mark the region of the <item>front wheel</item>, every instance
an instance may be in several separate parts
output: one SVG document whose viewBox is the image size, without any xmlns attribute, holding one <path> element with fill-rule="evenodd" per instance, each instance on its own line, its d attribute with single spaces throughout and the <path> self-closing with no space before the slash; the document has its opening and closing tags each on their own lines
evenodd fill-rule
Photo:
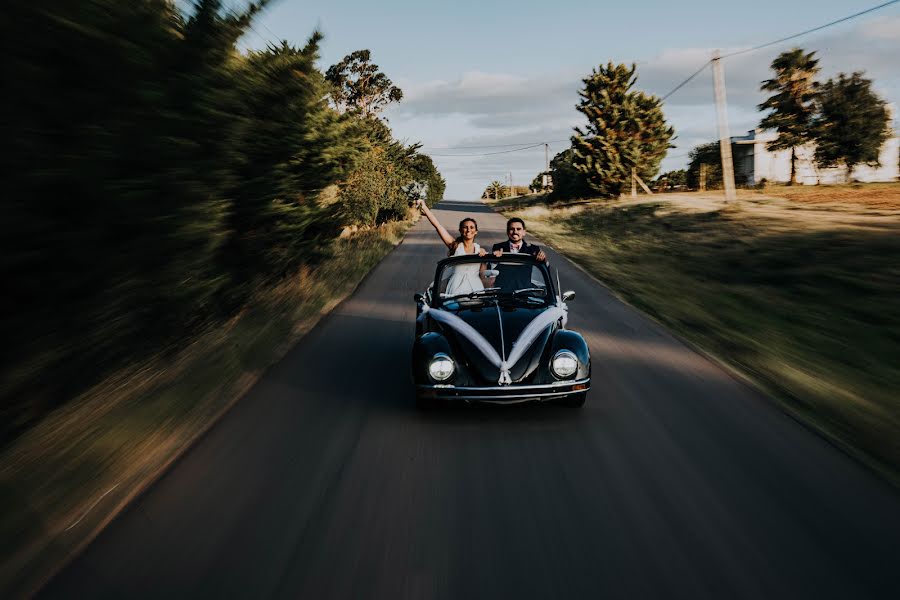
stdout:
<svg viewBox="0 0 900 600">
<path fill-rule="evenodd" d="M 587 392 L 579 392 L 562 398 L 557 402 L 560 404 L 567 407 L 576 408 L 582 407 L 585 403 L 587 395 Z"/>
</svg>

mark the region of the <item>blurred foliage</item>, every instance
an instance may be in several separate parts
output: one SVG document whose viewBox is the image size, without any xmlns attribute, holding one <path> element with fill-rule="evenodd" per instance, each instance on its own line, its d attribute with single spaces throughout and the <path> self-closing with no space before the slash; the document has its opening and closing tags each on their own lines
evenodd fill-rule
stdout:
<svg viewBox="0 0 900 600">
<path fill-rule="evenodd" d="M 801 418 L 900 483 L 900 361 L 900 267 L 900 226 L 895 216 L 857 207 L 859 214 L 844 212 L 830 223 L 823 221 L 821 209 L 792 203 L 779 211 L 754 209 L 755 203 L 739 201 L 715 211 L 698 211 L 687 202 L 681 206 L 666 201 L 651 201 L 631 207 L 595 202 L 574 213 L 560 210 L 505 212 L 506 216 L 526 216 L 531 232 L 582 265 L 640 309 L 755 380 Z M 822 187 L 796 186 L 791 192 L 823 192 Z M 512 210 L 523 211 L 534 205 L 522 202 Z M 855 217 L 867 224 L 858 227 Z"/>
<path fill-rule="evenodd" d="M 0 271 L 5 287 L 0 335 L 4 341 L 0 371 L 0 442 L 9 439 L 112 369 L 165 346 L 176 350 L 192 333 L 237 311 L 258 286 L 272 284 L 302 266 L 320 262 L 346 215 L 358 213 L 344 202 L 318 202 L 318 194 L 329 185 L 360 186 L 360 169 L 381 186 L 383 172 L 390 175 L 373 221 L 393 219 L 404 214 L 405 194 L 397 191 L 416 176 L 429 183 L 433 202 L 442 197 L 443 181 L 430 161 L 391 139 L 390 130 L 380 121 L 339 114 L 328 104 L 331 87 L 316 66 L 321 35 L 316 31 L 302 49 L 285 43 L 242 55 L 235 46 L 266 1 L 252 2 L 239 13 L 227 11 L 220 0 L 198 0 L 187 13 L 168 0 L 92 0 L 78 3 L 48 0 L 38 3 L 12 2 L 1 23 L 6 79 L 16 84 L 0 97 L 7 152 L 2 210 L 4 234 L 0 240 Z M 381 161 L 379 170 L 370 168 L 374 155 Z M 373 199 L 356 195 L 362 206 Z"/>
<path fill-rule="evenodd" d="M 420 146 L 416 144 L 408 147 L 393 139 L 389 128 L 383 121 L 360 113 L 351 113 L 356 121 L 357 132 L 361 132 L 366 143 L 366 150 L 342 187 L 339 197 L 340 215 L 343 222 L 359 225 L 374 225 L 393 220 L 404 218 L 408 208 L 416 199 L 424 198 L 431 206 L 442 200 L 446 184 L 430 158 L 417 152 Z"/>
<path fill-rule="evenodd" d="M 687 171 L 682 169 L 665 172 L 659 175 L 653 183 L 654 186 L 660 191 L 665 191 L 669 189 L 679 189 L 684 188 L 687 184 Z"/>
</svg>

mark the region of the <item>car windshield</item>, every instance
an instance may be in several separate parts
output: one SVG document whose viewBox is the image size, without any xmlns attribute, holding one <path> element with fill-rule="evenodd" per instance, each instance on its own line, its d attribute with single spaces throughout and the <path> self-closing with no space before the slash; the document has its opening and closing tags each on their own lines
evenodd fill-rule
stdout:
<svg viewBox="0 0 900 600">
<path fill-rule="evenodd" d="M 441 304 L 447 305 L 451 303 L 480 303 L 497 299 L 508 302 L 519 302 L 537 305 L 545 305 L 551 303 L 551 287 L 547 280 L 546 269 L 531 262 L 506 260 L 488 256 L 480 260 L 444 265 L 437 276 L 435 288 L 441 300 Z"/>
</svg>

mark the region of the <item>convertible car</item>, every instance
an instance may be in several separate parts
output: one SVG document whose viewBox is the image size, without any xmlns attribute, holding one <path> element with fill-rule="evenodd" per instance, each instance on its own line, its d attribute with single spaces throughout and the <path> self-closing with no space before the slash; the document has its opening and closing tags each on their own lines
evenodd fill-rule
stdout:
<svg viewBox="0 0 900 600">
<path fill-rule="evenodd" d="M 587 345 L 581 335 L 566 328 L 567 302 L 574 298 L 574 292 L 560 293 L 546 265 L 527 255 L 510 253 L 498 258 L 489 254 L 483 257 L 473 256 L 452 257 L 438 262 L 434 281 L 425 292 L 414 295 L 417 306 L 416 334 L 412 356 L 412 369 L 418 406 L 427 407 L 438 401 L 506 403 L 548 400 L 574 407 L 583 406 L 590 386 L 590 357 Z"/>
</svg>

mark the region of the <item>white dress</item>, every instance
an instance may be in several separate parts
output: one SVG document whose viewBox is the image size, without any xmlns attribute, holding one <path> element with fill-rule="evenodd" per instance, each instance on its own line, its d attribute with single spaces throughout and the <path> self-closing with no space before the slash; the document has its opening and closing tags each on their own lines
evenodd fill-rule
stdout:
<svg viewBox="0 0 900 600">
<path fill-rule="evenodd" d="M 473 263 L 473 264 L 454 266 L 449 268 L 453 269 L 447 284 L 445 292 L 446 296 L 451 296 L 481 291 L 484 289 L 480 276 L 481 263 Z M 467 255 L 463 244 L 459 244 L 454 252 L 453 256 L 462 256 Z M 480 252 L 480 247 L 476 242 L 474 245 L 474 256 Z"/>
</svg>

